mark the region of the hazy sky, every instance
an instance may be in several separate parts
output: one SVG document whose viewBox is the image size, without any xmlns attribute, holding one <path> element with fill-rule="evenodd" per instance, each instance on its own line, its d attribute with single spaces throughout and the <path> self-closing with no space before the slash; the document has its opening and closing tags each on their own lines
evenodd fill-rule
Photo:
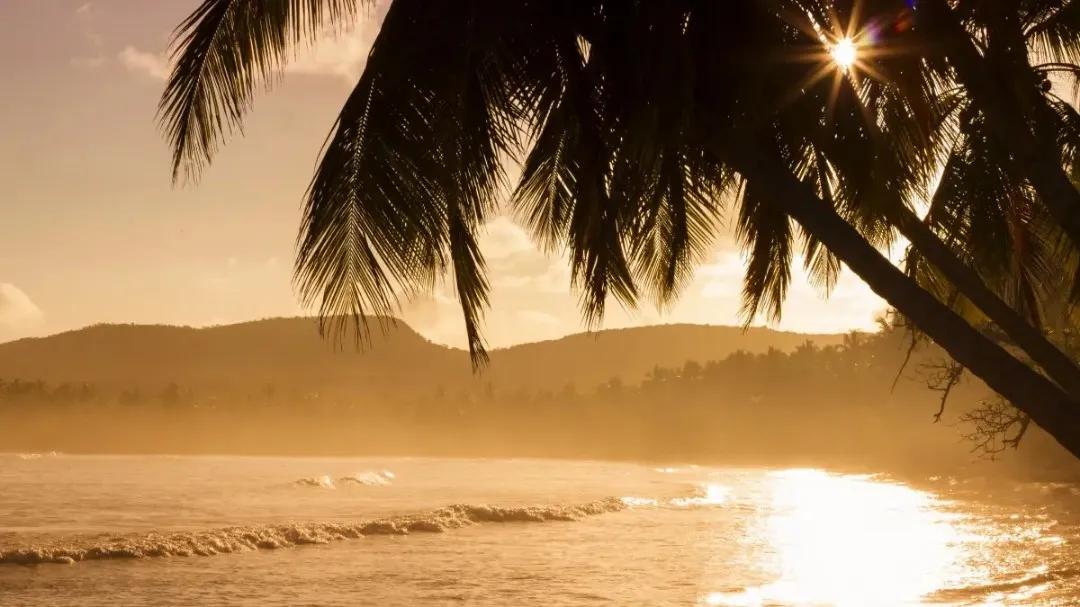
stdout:
<svg viewBox="0 0 1080 607">
<path fill-rule="evenodd" d="M 360 70 L 378 24 L 378 11 L 346 34 L 302 54 L 273 92 L 261 96 L 247 122 L 245 137 L 233 138 L 197 186 L 171 188 L 168 150 L 155 127 L 155 107 L 168 68 L 165 52 L 172 28 L 198 5 L 198 0 L 0 0 L 0 210 L 0 341 L 76 328 L 98 322 L 170 323 L 200 326 L 301 313 L 291 283 L 291 266 L 302 195 L 331 122 Z M 487 316 L 486 333 L 495 346 L 558 336 L 583 329 L 564 260 L 540 255 L 523 230 L 502 216 L 489 225 L 482 244 L 492 271 L 493 305 Z M 737 324 L 742 272 L 741 256 L 729 237 L 719 242 L 678 305 L 662 314 L 650 308 L 626 313 L 613 304 L 605 327 L 670 322 Z M 847 272 L 828 302 L 797 275 L 780 328 L 809 332 L 869 328 L 885 305 Z M 458 310 L 449 290 L 442 289 L 429 299 L 408 304 L 402 316 L 430 339 L 455 346 L 465 343 Z"/>
</svg>

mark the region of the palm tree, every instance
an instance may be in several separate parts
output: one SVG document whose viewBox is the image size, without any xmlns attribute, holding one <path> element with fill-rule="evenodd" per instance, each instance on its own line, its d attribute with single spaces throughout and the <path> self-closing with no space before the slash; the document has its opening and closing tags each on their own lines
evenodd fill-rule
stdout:
<svg viewBox="0 0 1080 607">
<path fill-rule="evenodd" d="M 778 315 L 789 282 L 795 223 L 800 226 L 807 257 L 827 280 L 843 261 L 877 292 L 1000 394 L 1012 401 L 1074 454 L 1080 455 L 1077 401 L 986 337 L 894 266 L 874 247 L 892 238 L 883 210 L 895 206 L 909 177 L 899 159 L 872 145 L 859 121 L 841 115 L 831 135 L 844 134 L 845 146 L 827 145 L 820 124 L 820 108 L 830 106 L 828 86 L 790 87 L 808 71 L 800 57 L 820 58 L 821 39 L 799 18 L 803 3 L 730 3 L 695 0 L 613 3 L 602 0 L 465 1 L 453 4 L 395 0 L 391 5 L 364 72 L 336 122 L 308 192 L 296 268 L 298 285 L 306 303 L 316 303 L 333 331 L 368 314 L 390 315 L 399 295 L 430 288 L 437 275 L 451 273 L 461 302 L 474 364 L 484 360 L 480 321 L 489 291 L 475 233 L 493 212 L 506 183 L 504 160 L 521 158 L 522 176 L 513 196 L 514 208 L 546 247 L 567 247 L 586 318 L 599 319 L 610 296 L 634 305 L 644 289 L 660 303 L 676 296 L 713 236 L 724 199 L 739 200 L 739 231 L 751 254 L 744 291 L 748 314 L 764 308 Z M 207 0 L 179 27 L 176 66 L 161 102 L 162 119 L 174 148 L 174 170 L 197 170 L 210 159 L 223 134 L 238 125 L 256 87 L 272 78 L 297 44 L 315 38 L 324 24 L 354 17 L 360 8 L 356 0 Z"/>
<path fill-rule="evenodd" d="M 1075 256 L 1069 242 L 1026 181 L 1011 168 L 1006 152 L 988 132 L 986 122 L 960 88 L 944 92 L 947 110 L 940 123 L 945 156 L 940 181 L 929 199 L 928 211 L 921 228 L 939 236 L 954 254 L 969 267 L 978 268 L 983 287 L 1001 297 L 995 302 L 1005 306 L 1013 321 L 1037 334 L 1036 327 L 1057 325 L 1068 316 L 1061 308 L 1075 273 Z M 908 271 L 931 291 L 963 308 L 970 308 L 971 303 L 984 310 L 988 307 L 972 298 L 973 289 L 958 288 L 927 267 L 922 252 L 913 247 L 907 259 Z M 1075 140 L 1080 114 L 1059 99 L 1060 128 L 1065 137 Z M 1050 372 L 1051 377 L 1067 388 L 1061 373 Z M 1071 366 L 1073 360 L 1055 348 L 1056 352 Z M 1020 342 L 1014 331 L 1005 330 L 1014 342 Z M 989 318 L 999 321 L 991 312 Z"/>
<path fill-rule="evenodd" d="M 1073 66 L 1080 57 L 1080 6 L 1075 1 L 1025 0 L 1014 2 L 967 3 L 958 14 L 943 0 L 919 0 L 917 14 L 925 39 L 936 41 L 930 60 L 936 60 L 940 72 L 952 72 L 969 94 L 974 105 L 986 116 L 991 132 L 1010 152 L 1011 160 L 1038 193 L 1041 200 L 1076 248 L 1080 248 L 1080 194 L 1063 165 L 1077 166 L 1071 150 L 1064 150 L 1058 145 L 1050 108 L 1045 97 L 1049 90 L 1040 90 L 1043 79 L 1030 65 L 1029 52 L 1033 48 L 1050 62 L 1060 62 L 1070 73 L 1076 73 Z M 975 39 L 984 41 L 982 49 Z"/>
<path fill-rule="evenodd" d="M 773 165 L 741 165 L 739 170 L 748 181 L 761 183 L 771 200 L 781 203 L 785 211 L 808 231 L 816 235 L 877 293 L 939 344 L 958 362 L 969 369 L 989 386 L 1027 414 L 1075 455 L 1080 455 L 1077 449 L 1078 411 L 1075 401 L 1046 379 L 1019 361 L 963 320 L 938 299 L 912 282 L 868 243 L 838 215 L 829 211 L 806 185 Z"/>
<path fill-rule="evenodd" d="M 1002 211 L 998 201 L 1026 198 L 1018 194 L 1027 186 L 993 190 L 987 186 L 1005 182 L 984 171 L 972 173 L 973 164 L 963 159 L 971 155 L 970 136 L 965 134 L 978 119 L 977 108 L 965 90 L 940 81 L 921 59 L 932 48 L 910 21 L 914 16 L 906 1 L 867 2 L 839 1 L 826 4 L 841 30 L 868 47 L 855 66 L 886 83 L 905 98 L 906 106 L 914 109 L 913 118 L 903 126 L 916 132 L 899 142 L 914 146 L 908 161 L 926 166 L 941 166 L 939 159 L 946 158 L 946 179 L 951 182 L 936 191 L 962 201 L 961 206 L 991 205 L 998 212 Z M 995 232 L 985 231 L 967 244 L 981 244 L 984 250 L 996 248 L 996 259 L 957 252 L 955 235 L 941 232 L 942 225 L 922 221 L 907 205 L 898 204 L 885 208 L 887 220 L 913 244 L 913 258 L 928 261 L 947 284 L 1002 329 L 1006 336 L 1076 399 L 1080 399 L 1080 368 L 1039 330 L 1039 319 L 1030 315 L 1039 306 L 1030 296 L 1020 299 L 999 294 L 987 285 L 987 276 L 992 279 L 1002 271 L 993 261 L 1016 260 L 1002 245 L 1019 242 L 1011 238 L 994 238 Z M 1053 97 L 1047 99 L 1053 110 L 1042 122 L 1050 124 L 1064 150 L 1080 149 L 1080 116 L 1067 104 Z M 1001 173 L 1012 163 L 1007 149 L 988 145 L 983 132 L 979 153 L 992 160 L 993 173 Z M 1024 217 L 1030 216 L 1029 208 L 1014 208 L 1002 217 L 1012 217 L 1012 232 L 1025 227 Z M 1027 266 L 1018 278 L 1036 278 Z M 1056 247 L 1057 251 L 1072 257 L 1071 248 Z M 1018 280 L 1012 286 L 1030 286 L 1030 281 Z M 895 130 L 877 136 L 895 138 Z M 867 129 L 876 130 L 873 122 L 868 122 Z M 964 122 L 957 133 L 957 122 Z M 1062 70 L 1067 64 L 1056 64 Z"/>
<path fill-rule="evenodd" d="M 913 15 L 908 2 L 899 0 L 868 3 L 839 0 L 835 2 L 809 2 L 808 11 L 821 25 L 833 21 L 834 36 L 849 36 L 863 48 L 852 70 L 854 77 L 861 72 L 869 77 L 858 83 L 862 91 L 848 95 L 858 100 L 866 133 L 879 140 L 879 148 L 903 146 L 905 164 L 936 168 L 941 157 L 951 157 L 946 166 L 963 169 L 970 163 L 950 161 L 969 150 L 957 142 L 955 114 L 971 115 L 971 104 L 960 88 L 945 88 L 927 68 L 922 56 L 926 45 L 919 41 L 919 34 L 910 26 Z M 917 259 L 930 263 L 939 276 L 998 327 L 1055 381 L 1075 398 L 1080 400 L 1080 368 L 1039 330 L 1036 322 L 1020 313 L 988 285 L 983 275 L 999 274 L 1001 267 L 991 267 L 986 258 L 973 258 L 957 250 L 957 237 L 922 221 L 912 210 L 908 204 L 896 203 L 882 207 L 883 218 L 913 244 L 909 261 Z M 962 199 L 965 206 L 998 200 L 987 196 L 986 187 L 972 179 L 959 180 L 969 189 L 938 188 L 938 192 L 952 192 Z M 912 185 L 917 187 L 908 196 L 920 201 L 925 198 L 924 188 L 938 176 L 923 171 Z M 1065 119 L 1061 133 L 1075 134 L 1076 113 L 1065 104 L 1059 104 L 1060 117 Z M 999 249 L 1011 239 L 990 239 L 991 232 L 984 232 L 981 238 Z M 849 140 L 836 140 L 836 146 L 852 147 Z M 837 81 L 839 87 L 851 85 L 853 78 Z M 902 121 L 888 120 L 899 113 L 905 115 Z M 998 159 L 1003 165 L 1010 164 L 1007 157 Z M 1080 139 L 1072 138 L 1074 148 Z"/>
</svg>

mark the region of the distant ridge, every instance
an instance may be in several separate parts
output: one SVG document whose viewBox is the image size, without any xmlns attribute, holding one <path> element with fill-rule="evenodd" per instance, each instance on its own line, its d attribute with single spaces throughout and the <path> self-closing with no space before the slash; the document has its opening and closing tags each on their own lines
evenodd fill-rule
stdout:
<svg viewBox="0 0 1080 607">
<path fill-rule="evenodd" d="M 596 331 L 493 350 L 490 366 L 474 377 L 465 351 L 430 342 L 400 320 L 383 332 L 373 325 L 370 345 L 357 352 L 350 343 L 338 348 L 318 335 L 316 322 L 309 318 L 278 318 L 202 328 L 154 325 L 101 324 L 40 338 L 28 338 L 0 344 L 0 378 L 40 379 L 51 382 L 92 382 L 103 385 L 156 387 L 171 381 L 187 385 L 258 385 L 284 382 L 310 388 L 376 391 L 410 386 L 427 392 L 434 386 L 450 387 L 481 381 L 503 386 L 546 387 L 556 389 L 570 383 L 585 389 L 616 377 L 635 383 L 656 365 L 673 367 L 689 360 L 704 361 L 723 358 L 737 349 L 760 353 L 770 348 L 789 350 L 810 339 L 819 345 L 841 343 L 841 334 L 802 334 L 759 328 L 680 324 Z"/>
</svg>

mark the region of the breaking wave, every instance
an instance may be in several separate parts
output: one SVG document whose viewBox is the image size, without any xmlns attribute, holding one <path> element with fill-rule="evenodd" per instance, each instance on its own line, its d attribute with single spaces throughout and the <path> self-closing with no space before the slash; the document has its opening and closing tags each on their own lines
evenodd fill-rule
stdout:
<svg viewBox="0 0 1080 607">
<path fill-rule="evenodd" d="M 716 483 L 694 484 L 689 495 L 660 500 L 655 498 L 632 496 L 626 496 L 619 498 L 626 506 L 635 508 L 648 507 L 685 508 L 718 506 L 728 504 L 730 500 L 730 488 Z"/>
<path fill-rule="evenodd" d="M 361 472 L 354 475 L 338 478 L 339 482 L 347 483 L 351 483 L 368 486 L 385 486 L 390 484 L 395 478 L 395 474 L 388 470 L 383 470 L 379 471 L 371 471 Z"/>
<path fill-rule="evenodd" d="M 346 476 L 335 479 L 327 475 L 302 478 L 293 482 L 296 486 L 314 487 L 326 489 L 336 489 L 339 484 L 350 484 L 366 486 L 387 486 L 396 478 L 395 474 L 387 469 L 379 471 L 364 471 L 351 476 Z"/>
<path fill-rule="evenodd" d="M 153 534 L 123 538 L 72 540 L 68 543 L 23 547 L 0 552 L 0 564 L 31 564 L 52 563 L 69 564 L 89 560 L 205 556 L 257 550 L 279 549 L 309 544 L 324 544 L 336 541 L 383 535 L 406 535 L 412 533 L 437 533 L 477 524 L 570 521 L 625 509 L 627 504 L 617 498 L 608 498 L 582 504 L 538 506 L 504 507 L 461 504 L 448 506 L 428 513 L 354 522 L 320 522 L 225 528 L 185 533 Z"/>
<path fill-rule="evenodd" d="M 35 460 L 44 458 L 49 457 L 56 457 L 61 454 L 55 451 L 51 451 L 44 453 L 18 453 L 14 455 L 21 460 Z"/>
<path fill-rule="evenodd" d="M 318 487 L 328 489 L 335 489 L 336 487 L 334 480 L 329 475 L 321 475 L 321 476 L 302 478 L 294 482 L 295 485 L 309 487 Z"/>
<path fill-rule="evenodd" d="M 628 507 L 654 507 L 659 505 L 659 500 L 652 498 L 633 496 L 624 496 L 619 499 Z"/>
<path fill-rule="evenodd" d="M 697 472 L 700 468 L 696 465 L 688 465 L 690 466 L 674 467 L 660 467 L 654 468 L 654 471 L 663 474 L 681 474 Z"/>
<path fill-rule="evenodd" d="M 705 483 L 695 487 L 693 495 L 683 497 L 673 498 L 670 502 L 672 506 L 679 507 L 708 506 L 713 506 L 726 504 L 730 498 L 730 488 L 720 484 L 714 483 Z"/>
</svg>

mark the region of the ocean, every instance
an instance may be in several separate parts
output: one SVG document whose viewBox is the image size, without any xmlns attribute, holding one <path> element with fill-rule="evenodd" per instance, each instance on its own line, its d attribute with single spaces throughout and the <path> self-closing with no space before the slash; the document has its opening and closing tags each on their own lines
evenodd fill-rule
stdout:
<svg viewBox="0 0 1080 607">
<path fill-rule="evenodd" d="M 1070 484 L 936 477 L 897 480 L 884 475 L 839 473 L 815 469 L 737 468 L 522 459 L 182 457 L 164 456 L 74 456 L 48 453 L 0 455 L 0 606 L 117 605 L 282 605 L 689 605 L 718 606 L 1080 605 L 1080 488 Z"/>
</svg>

